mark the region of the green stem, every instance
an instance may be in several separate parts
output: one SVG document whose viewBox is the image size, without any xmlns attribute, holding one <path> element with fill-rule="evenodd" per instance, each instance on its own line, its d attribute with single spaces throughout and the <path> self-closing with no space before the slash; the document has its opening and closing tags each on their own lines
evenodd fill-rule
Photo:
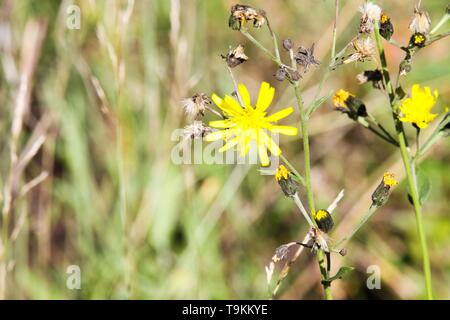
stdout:
<svg viewBox="0 0 450 320">
<path fill-rule="evenodd" d="M 309 141 L 308 120 L 309 120 L 306 116 L 305 110 L 302 99 L 300 89 L 297 83 L 293 83 L 296 98 L 300 113 L 300 117 L 302 136 L 303 145 L 304 163 L 304 172 L 305 176 L 306 190 L 310 214 L 313 217 L 315 213 L 315 207 L 314 198 L 311 180 L 311 167 Z M 324 254 L 322 250 L 318 250 L 317 255 L 318 262 L 321 274 L 324 280 L 328 278 L 328 273 L 325 264 Z M 329 284 L 323 283 L 323 287 L 326 300 L 332 300 L 331 288 Z"/>
<path fill-rule="evenodd" d="M 298 179 L 303 186 L 306 186 L 305 180 L 303 177 L 295 168 L 288 160 L 283 154 L 280 154 L 280 157 L 284 163 L 285 163 Z"/>
<path fill-rule="evenodd" d="M 421 145 L 416 155 L 413 159 L 415 161 L 421 156 L 427 152 L 440 138 L 444 136 L 444 134 L 440 130 L 437 132 L 432 134 L 432 135 L 426 142 Z"/>
<path fill-rule="evenodd" d="M 344 243 L 351 239 L 362 227 L 375 212 L 378 208 L 379 207 L 375 206 L 371 205 L 369 209 L 366 211 L 356 227 L 350 232 L 351 233 L 339 241 L 335 244 L 335 248 L 337 248 Z"/>
<path fill-rule="evenodd" d="M 276 57 L 267 49 L 252 36 L 247 30 L 243 29 L 241 31 L 242 34 L 267 55 L 278 65 L 281 66 L 282 64 L 281 60 Z"/>
<path fill-rule="evenodd" d="M 449 14 L 445 14 L 437 24 L 430 32 L 430 35 L 433 34 L 441 27 L 450 19 L 450 15 Z"/>
<path fill-rule="evenodd" d="M 433 299 L 431 277 L 431 271 L 427 244 L 423 224 L 422 211 L 418 193 L 417 179 L 413 163 L 407 147 L 406 137 L 402 123 L 398 119 L 395 113 L 394 106 L 395 95 L 387 67 L 387 64 L 384 49 L 381 37 L 379 33 L 379 29 L 377 24 L 375 24 L 374 32 L 383 72 L 383 77 L 388 90 L 389 98 L 398 138 L 402 158 L 407 177 L 409 189 L 413 203 L 415 212 L 417 228 L 422 251 L 423 267 L 423 271 L 427 296 L 429 300 Z"/>
</svg>

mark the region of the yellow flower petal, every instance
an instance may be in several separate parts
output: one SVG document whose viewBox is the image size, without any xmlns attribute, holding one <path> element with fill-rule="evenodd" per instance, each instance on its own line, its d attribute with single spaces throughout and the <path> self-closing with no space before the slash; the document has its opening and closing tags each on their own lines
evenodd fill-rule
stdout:
<svg viewBox="0 0 450 320">
<path fill-rule="evenodd" d="M 271 115 L 266 118 L 266 121 L 270 122 L 274 122 L 282 119 L 290 115 L 294 110 L 292 107 L 288 107 L 288 108 L 283 109 Z"/>
<path fill-rule="evenodd" d="M 209 122 L 209 126 L 215 128 L 228 128 L 232 127 L 236 125 L 237 124 L 233 122 L 228 119 L 224 120 L 220 120 L 212 121 Z"/>
<path fill-rule="evenodd" d="M 213 92 L 211 99 L 212 98 L 213 101 L 219 108 L 223 102 L 223 99 L 218 96 L 214 93 Z"/>
<path fill-rule="evenodd" d="M 274 96 L 275 90 L 274 88 L 270 86 L 270 84 L 266 82 L 262 82 L 261 84 L 257 102 L 256 105 L 256 109 L 259 111 L 264 111 L 268 108 L 272 101 Z"/>
<path fill-rule="evenodd" d="M 243 114 L 243 109 L 240 105 L 235 99 L 228 95 L 227 94 L 224 98 L 224 102 L 226 103 L 226 107 L 232 116 L 233 114 L 234 116 Z"/>
<path fill-rule="evenodd" d="M 268 166 L 270 162 L 269 159 L 267 152 L 267 151 L 264 145 L 260 144 L 258 144 L 258 153 L 261 163 L 262 166 Z"/>
<path fill-rule="evenodd" d="M 238 87 L 239 92 L 242 99 L 245 107 L 247 107 L 251 105 L 251 102 L 250 95 L 245 85 L 243 84 L 239 84 Z"/>
<path fill-rule="evenodd" d="M 281 150 L 279 147 L 273 140 L 264 130 L 260 130 L 260 136 L 261 140 L 267 147 L 273 155 L 278 156 L 281 154 Z"/>
<path fill-rule="evenodd" d="M 298 133 L 298 128 L 290 126 L 273 126 L 269 128 L 269 130 L 276 133 L 280 133 L 285 135 L 296 136 Z"/>
</svg>

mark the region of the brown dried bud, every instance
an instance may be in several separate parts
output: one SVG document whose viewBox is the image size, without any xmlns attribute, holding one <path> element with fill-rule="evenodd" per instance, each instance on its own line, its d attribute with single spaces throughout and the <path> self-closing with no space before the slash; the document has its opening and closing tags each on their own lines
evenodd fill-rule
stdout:
<svg viewBox="0 0 450 320">
<path fill-rule="evenodd" d="M 293 47 L 293 43 L 291 39 L 284 39 L 283 42 L 283 48 L 287 51 L 291 50 Z"/>
<path fill-rule="evenodd" d="M 275 76 L 275 77 L 278 81 L 282 81 L 286 79 L 287 72 L 285 68 L 281 67 L 276 71 L 276 72 L 274 76 Z"/>
<path fill-rule="evenodd" d="M 345 256 L 347 253 L 347 249 L 346 248 L 342 248 L 339 252 L 339 253 L 341 256 Z"/>
<path fill-rule="evenodd" d="M 221 56 L 225 61 L 226 59 L 227 65 L 231 68 L 233 68 L 243 63 L 248 60 L 248 58 L 245 54 L 244 52 L 244 48 L 242 45 L 238 45 L 236 48 L 232 49 L 231 48 L 226 56 L 225 55 L 221 55 Z"/>
</svg>

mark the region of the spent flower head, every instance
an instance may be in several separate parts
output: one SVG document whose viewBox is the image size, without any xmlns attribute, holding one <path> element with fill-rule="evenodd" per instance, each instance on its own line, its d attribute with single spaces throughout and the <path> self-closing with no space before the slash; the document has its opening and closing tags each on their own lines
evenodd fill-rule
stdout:
<svg viewBox="0 0 450 320">
<path fill-rule="evenodd" d="M 229 27 L 235 30 L 241 30 L 241 28 L 245 26 L 245 23 L 249 21 L 253 21 L 253 26 L 256 28 L 260 28 L 264 24 L 266 20 L 265 16 L 265 12 L 261 10 L 257 10 L 250 6 L 246 5 L 236 4 L 231 7 L 231 13 L 229 19 Z"/>
<path fill-rule="evenodd" d="M 314 49 L 315 45 L 314 42 L 310 48 L 306 48 L 302 46 L 299 47 L 295 56 L 294 57 L 298 65 L 302 66 L 303 68 L 305 73 L 309 68 L 309 67 L 314 65 L 318 65 L 321 63 L 314 56 Z"/>
<path fill-rule="evenodd" d="M 273 124 L 289 115 L 295 110 L 291 107 L 285 108 L 269 116 L 265 114 L 274 97 L 275 89 L 266 82 L 262 82 L 256 104 L 252 106 L 249 92 L 245 85 L 239 84 L 238 89 L 244 105 L 242 106 L 233 98 L 227 95 L 222 99 L 214 93 L 211 98 L 222 111 L 226 119 L 224 120 L 211 121 L 209 125 L 214 128 L 224 129 L 213 132 L 206 136 L 206 141 L 215 141 L 223 138 L 227 143 L 218 151 L 222 152 L 237 146 L 241 156 L 245 156 L 249 151 L 252 141 L 256 143 L 259 157 L 262 165 L 265 166 L 269 165 L 268 149 L 272 155 L 279 156 L 282 150 L 279 147 L 267 133 L 269 131 L 273 133 L 280 133 L 286 135 L 294 136 L 298 134 L 298 130 L 296 127 Z"/>
<path fill-rule="evenodd" d="M 379 21 L 380 17 L 382 11 L 380 7 L 375 4 L 371 2 L 370 2 L 365 1 L 364 5 L 360 6 L 359 10 L 362 14 L 362 16 L 360 20 L 359 32 L 362 33 L 370 34 L 372 32 L 373 28 L 373 23 Z"/>
<path fill-rule="evenodd" d="M 234 49 L 230 47 L 229 51 L 227 55 L 221 55 L 222 58 L 226 61 L 228 66 L 231 68 L 233 68 L 247 61 L 248 59 L 247 55 L 244 52 L 244 47 L 241 45 L 239 45 Z"/>
<path fill-rule="evenodd" d="M 202 93 L 197 93 L 192 96 L 193 97 L 187 98 L 182 100 L 182 106 L 186 114 L 190 119 L 194 119 L 200 116 L 204 116 L 205 108 L 206 110 L 207 106 L 211 104 L 211 100 L 206 94 Z"/>
<path fill-rule="evenodd" d="M 432 94 L 430 87 L 421 88 L 419 84 L 414 84 L 412 87 L 411 94 L 409 98 L 407 98 L 401 102 L 399 109 L 401 113 L 399 120 L 403 122 L 407 122 L 411 123 L 415 125 L 419 128 L 426 128 L 430 122 L 436 118 L 437 114 L 431 113 L 431 110 L 436 103 L 438 96 L 438 92 L 436 89 Z"/>
<path fill-rule="evenodd" d="M 427 11 L 419 11 L 416 7 L 414 11 L 414 16 L 411 22 L 410 21 L 409 29 L 410 29 L 412 33 L 417 33 L 428 34 L 431 24 L 431 20 Z"/>
<path fill-rule="evenodd" d="M 206 126 L 202 121 L 194 121 L 193 123 L 186 126 L 183 130 L 183 136 L 189 139 L 203 138 L 204 136 L 212 131 L 210 127 Z"/>
<path fill-rule="evenodd" d="M 344 64 L 353 63 L 351 62 L 359 61 L 363 62 L 367 59 L 368 59 L 372 58 L 375 54 L 375 47 L 374 43 L 370 37 L 366 37 L 368 38 L 360 38 L 353 41 L 352 44 L 355 51 L 355 52 L 348 57 L 348 58 L 343 61 Z"/>
</svg>

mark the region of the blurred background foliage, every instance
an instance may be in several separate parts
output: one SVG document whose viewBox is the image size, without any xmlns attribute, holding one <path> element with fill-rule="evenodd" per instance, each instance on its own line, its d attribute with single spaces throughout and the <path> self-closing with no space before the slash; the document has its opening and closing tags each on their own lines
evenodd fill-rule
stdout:
<svg viewBox="0 0 450 320">
<path fill-rule="evenodd" d="M 172 131 L 187 124 L 179 101 L 198 92 L 231 93 L 233 87 L 220 54 L 228 51 L 229 46 L 245 45 L 249 61 L 235 69 L 235 76 L 255 94 L 262 80 L 268 81 L 277 88 L 273 109 L 295 104 L 287 84 L 274 80 L 275 65 L 241 35 L 227 27 L 229 8 L 235 1 L 215 0 L 136 0 L 133 7 L 129 1 L 62 1 L 2 0 L 0 4 L 0 133 L 0 162 L 3 211 L 8 180 L 17 168 L 11 165 L 12 123 L 18 106 L 23 105 L 23 125 L 16 143 L 19 154 L 28 144 L 40 146 L 36 137 L 42 137 L 44 142 L 12 185 L 12 204 L 8 224 L 2 219 L 2 235 L 9 238 L 1 260 L 0 274 L 5 274 L 4 297 L 15 298 L 143 298 L 264 299 L 269 297 L 264 268 L 277 246 L 302 238 L 308 227 L 290 200 L 284 197 L 272 177 L 261 175 L 257 166 L 211 165 L 175 165 L 171 162 Z M 339 239 L 352 228 L 370 203 L 370 195 L 385 171 L 393 171 L 401 180 L 404 176 L 399 153 L 334 110 L 328 100 L 311 118 L 313 184 L 319 205 L 325 208 L 343 187 L 347 193 L 335 213 L 336 229 L 331 239 Z M 403 299 L 424 297 L 420 250 L 412 208 L 407 201 L 404 181 L 394 191 L 389 201 L 351 241 L 346 258 L 332 256 L 334 273 L 342 264 L 357 268 L 344 280 L 333 282 L 334 297 L 341 299 Z M 334 0 L 255 1 L 245 3 L 265 10 L 279 39 L 291 38 L 297 46 L 316 44 L 316 56 L 323 64 L 303 77 L 304 102 L 310 102 L 329 59 L 334 15 Z M 450 145 L 447 139 L 435 146 L 420 167 L 432 179 L 432 193 L 424 208 L 426 233 L 429 241 L 435 295 L 448 300 L 450 284 Z M 440 102 L 435 111 L 450 103 L 450 42 L 446 38 L 417 53 L 411 74 L 402 82 L 406 90 L 415 82 L 440 90 Z M 392 124 L 386 98 L 368 85 L 358 86 L 355 75 L 374 65 L 367 62 L 342 66 L 332 73 L 322 92 L 343 88 L 358 95 L 382 122 Z M 279 294 L 282 299 L 322 298 L 320 276 L 315 260 L 308 251 L 294 265 Z M 395 27 L 394 40 L 406 44 L 415 0 L 379 1 L 391 19 Z M 359 21 L 358 7 L 363 0 L 342 0 L 338 26 L 338 51 L 356 34 Z M 283 139 L 281 144 L 285 154 L 299 169 L 302 161 L 300 139 Z M 432 23 L 440 20 L 448 0 L 422 0 L 422 8 L 430 12 Z M 66 267 L 77 264 L 81 269 L 81 290 L 66 289 Z M 368 290 L 366 268 L 371 265 L 381 266 L 382 290 Z M 71 30 L 66 27 L 67 9 L 72 3 L 81 7 L 81 30 Z M 387 44 L 388 65 L 395 71 L 404 54 L 396 48 Z M 271 43 L 267 28 L 251 32 L 269 47 Z M 41 174 L 44 180 L 32 188 L 27 183 Z"/>
</svg>

